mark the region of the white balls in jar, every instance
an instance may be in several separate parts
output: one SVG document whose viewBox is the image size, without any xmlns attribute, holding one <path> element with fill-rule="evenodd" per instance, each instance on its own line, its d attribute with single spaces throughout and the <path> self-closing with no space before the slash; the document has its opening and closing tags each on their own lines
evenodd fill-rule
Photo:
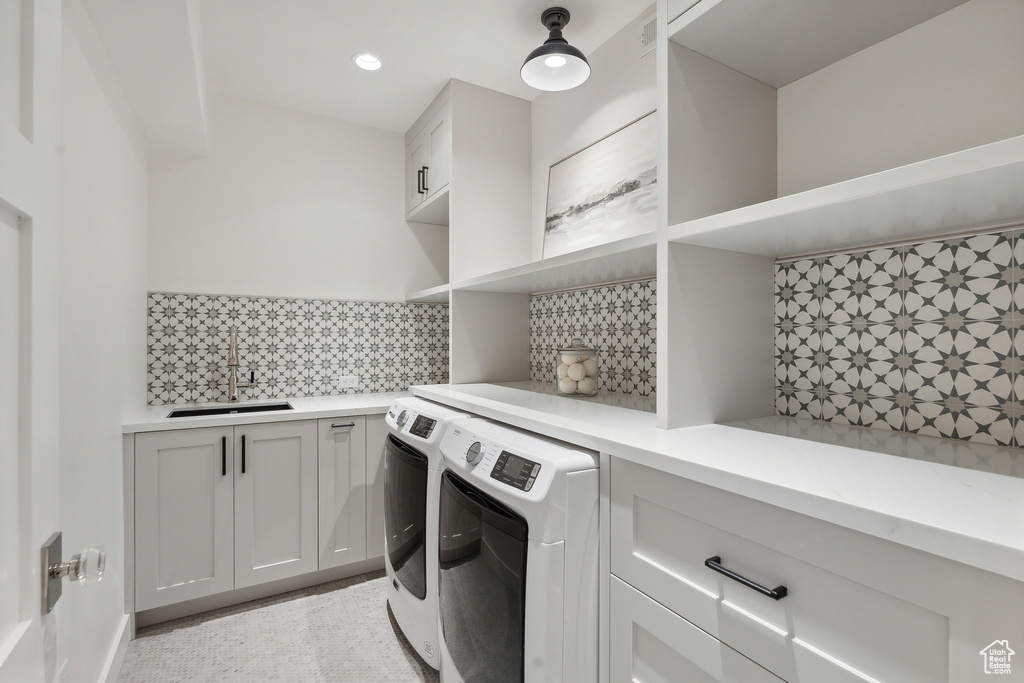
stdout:
<svg viewBox="0 0 1024 683">
<path fill-rule="evenodd" d="M 575 363 L 568 366 L 567 373 L 569 378 L 577 382 L 585 378 L 587 374 L 583 364 L 579 363 Z"/>
<path fill-rule="evenodd" d="M 596 394 L 598 366 L 597 360 L 586 353 L 566 353 L 559 354 L 559 362 L 556 369 L 558 390 L 560 394 L 574 394 L 591 395 Z"/>
</svg>

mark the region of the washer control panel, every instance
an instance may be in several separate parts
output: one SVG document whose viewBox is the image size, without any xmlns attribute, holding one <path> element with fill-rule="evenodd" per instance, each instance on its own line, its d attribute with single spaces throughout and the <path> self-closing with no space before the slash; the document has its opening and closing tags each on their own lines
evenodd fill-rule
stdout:
<svg viewBox="0 0 1024 683">
<path fill-rule="evenodd" d="M 415 419 L 409 430 L 409 433 L 424 439 L 429 439 L 431 433 L 438 421 L 419 414 Z"/>
<path fill-rule="evenodd" d="M 491 472 L 490 477 L 505 484 L 527 492 L 531 490 L 541 470 L 541 464 L 514 454 L 502 449 Z"/>
</svg>

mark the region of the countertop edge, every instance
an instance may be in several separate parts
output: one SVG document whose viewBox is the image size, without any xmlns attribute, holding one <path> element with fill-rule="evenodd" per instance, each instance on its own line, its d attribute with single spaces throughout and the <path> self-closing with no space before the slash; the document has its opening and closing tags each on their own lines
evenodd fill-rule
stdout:
<svg viewBox="0 0 1024 683">
<path fill-rule="evenodd" d="M 820 520 L 1016 580 L 1024 581 L 1024 479 L 866 451 L 841 445 L 808 442 L 796 438 L 713 424 L 672 430 L 657 429 L 654 415 L 621 408 L 624 425 L 594 424 L 577 417 L 544 413 L 540 410 L 472 394 L 474 386 L 435 385 L 410 387 L 414 395 L 618 457 Z M 768 454 L 765 459 L 751 460 L 741 450 L 756 444 Z M 981 505 L 987 514 L 981 520 L 973 516 Z M 907 487 L 905 477 L 914 477 L 915 486 Z M 972 515 L 954 514 L 956 510 L 973 510 Z M 831 477 L 838 481 L 831 484 L 819 481 Z M 1008 523 L 989 524 L 993 518 Z"/>
<path fill-rule="evenodd" d="M 192 407 L 183 405 L 172 405 L 152 406 L 146 409 L 142 415 L 133 416 L 133 421 L 122 424 L 122 433 L 127 434 L 261 423 L 282 422 L 360 415 L 385 414 L 396 398 L 410 396 L 410 391 L 396 392 L 357 394 L 324 397 L 296 398 L 279 399 L 292 404 L 293 410 L 176 418 L 167 418 L 166 414 L 175 408 Z M 254 401 L 250 403 L 264 403 L 269 401 Z"/>
</svg>

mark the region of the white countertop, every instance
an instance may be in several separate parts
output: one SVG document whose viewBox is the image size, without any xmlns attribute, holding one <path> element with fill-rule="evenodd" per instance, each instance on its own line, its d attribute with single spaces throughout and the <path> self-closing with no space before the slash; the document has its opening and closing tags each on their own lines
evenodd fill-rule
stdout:
<svg viewBox="0 0 1024 683">
<path fill-rule="evenodd" d="M 173 409 L 212 407 L 226 405 L 211 403 L 150 406 L 129 418 L 131 422 L 123 425 L 123 434 L 183 429 L 298 420 L 385 413 L 397 397 L 408 396 L 410 392 L 388 392 L 284 399 L 241 402 L 233 405 L 239 406 L 286 402 L 293 406 L 292 410 L 171 418 L 166 417 Z"/>
<path fill-rule="evenodd" d="M 897 434 L 791 418 L 772 417 L 723 425 L 710 425 L 670 430 L 659 430 L 653 413 L 530 391 L 528 383 L 415 386 L 413 394 L 512 425 L 603 452 L 835 524 L 1019 580 L 1024 580 L 1024 456 L 1020 450 L 901 433 Z"/>
</svg>

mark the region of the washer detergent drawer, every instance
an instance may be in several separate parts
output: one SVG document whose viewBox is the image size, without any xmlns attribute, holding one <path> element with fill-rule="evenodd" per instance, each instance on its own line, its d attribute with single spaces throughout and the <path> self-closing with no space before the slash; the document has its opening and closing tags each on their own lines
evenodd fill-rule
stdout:
<svg viewBox="0 0 1024 683">
<path fill-rule="evenodd" d="M 612 461 L 611 554 L 612 573 L 783 679 L 797 681 L 892 681 L 922 683 L 948 680 L 949 623 L 946 617 L 899 596 L 915 577 L 903 575 L 898 551 L 908 549 L 730 493 L 616 458 Z M 777 599 L 764 593 L 778 589 Z M 718 570 L 706 565 L 713 557 Z"/>
<path fill-rule="evenodd" d="M 398 579 L 410 594 L 422 600 L 426 598 L 426 531 L 428 464 L 426 456 L 389 434 L 385 449 L 385 536 L 388 559 Z"/>
</svg>

